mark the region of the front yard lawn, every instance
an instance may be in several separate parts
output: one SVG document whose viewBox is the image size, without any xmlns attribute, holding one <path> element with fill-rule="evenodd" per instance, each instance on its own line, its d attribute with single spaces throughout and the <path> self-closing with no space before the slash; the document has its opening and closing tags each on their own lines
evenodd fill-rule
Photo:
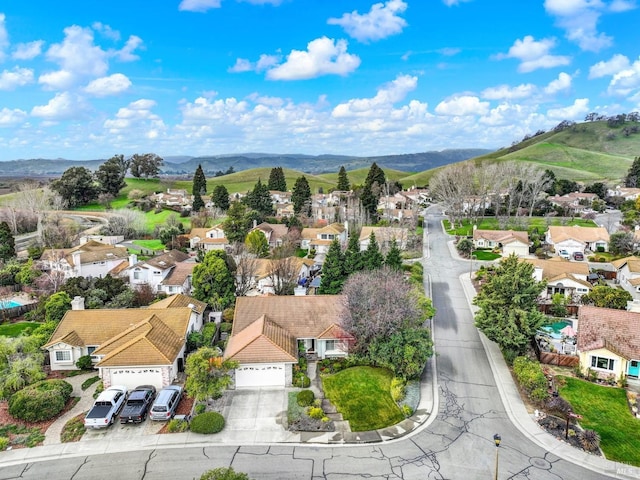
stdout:
<svg viewBox="0 0 640 480">
<path fill-rule="evenodd" d="M 514 224 L 509 225 L 505 228 L 500 228 L 497 217 L 485 217 L 478 220 L 477 227 L 481 230 L 528 230 L 530 233 L 535 227 L 539 232 L 543 232 L 547 230 L 548 219 L 544 217 L 522 217 L 512 218 Z M 473 223 L 468 219 L 463 219 L 461 225 L 454 229 L 448 219 L 442 220 L 447 234 L 451 235 L 468 236 L 473 235 Z M 570 226 L 577 225 L 587 227 L 596 227 L 597 225 L 591 220 L 587 220 L 580 218 L 576 218 L 567 222 L 566 225 Z M 564 219 L 557 217 L 553 217 L 550 221 L 551 225 L 558 226 L 562 225 Z"/>
<path fill-rule="evenodd" d="M 165 245 L 161 241 L 157 239 L 152 239 L 150 240 L 133 240 L 132 244 L 139 246 L 143 249 L 148 250 L 160 251 L 165 249 Z"/>
<path fill-rule="evenodd" d="M 620 388 L 606 387 L 572 377 L 562 377 L 566 379 L 566 384 L 559 389 L 560 395 L 570 402 L 575 412 L 584 418 L 578 421 L 583 428 L 595 430 L 600 435 L 601 441 L 600 446 L 608 459 L 638 466 L 640 465 L 640 420 L 633 417 L 628 406 L 625 390 Z"/>
<path fill-rule="evenodd" d="M 502 257 L 499 253 L 495 253 L 490 250 L 474 250 L 472 254 L 474 258 L 478 260 L 489 261 L 495 260 L 497 259 Z"/>
<path fill-rule="evenodd" d="M 344 419 L 350 422 L 351 431 L 367 431 L 386 427 L 398 423 L 404 419 L 404 415 L 391 397 L 390 388 L 392 377 L 391 372 L 385 369 L 369 367 L 352 367 L 323 378 L 322 382 L 325 395 L 343 416 Z"/>
<path fill-rule="evenodd" d="M 12 337 L 16 337 L 20 335 L 24 330 L 31 327 L 35 329 L 41 324 L 37 322 L 16 322 L 14 323 L 7 323 L 0 326 L 0 336 Z"/>
</svg>

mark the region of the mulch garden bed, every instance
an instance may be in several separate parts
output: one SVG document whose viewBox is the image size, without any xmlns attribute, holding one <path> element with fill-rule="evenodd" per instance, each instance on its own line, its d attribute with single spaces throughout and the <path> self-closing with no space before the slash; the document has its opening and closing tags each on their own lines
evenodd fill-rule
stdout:
<svg viewBox="0 0 640 480">
<path fill-rule="evenodd" d="M 580 435 L 582 431 L 578 426 L 572 423 L 569 426 L 569 436 L 566 435 L 566 420 L 549 415 L 547 415 L 538 420 L 538 424 L 547 432 L 564 442 L 567 443 L 573 447 L 598 456 L 602 456 L 600 450 L 590 451 L 584 449 L 580 441 Z"/>
<path fill-rule="evenodd" d="M 176 410 L 175 415 L 190 415 L 192 412 L 193 406 L 196 401 L 192 398 L 184 394 Z M 166 422 L 162 427 L 158 433 L 161 434 L 168 433 L 172 433 L 167 431 L 168 423 L 170 422 Z"/>
</svg>

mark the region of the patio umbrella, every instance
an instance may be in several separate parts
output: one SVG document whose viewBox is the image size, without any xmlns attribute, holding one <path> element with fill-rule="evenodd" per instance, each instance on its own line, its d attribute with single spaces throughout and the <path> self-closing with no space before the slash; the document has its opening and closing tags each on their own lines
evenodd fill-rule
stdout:
<svg viewBox="0 0 640 480">
<path fill-rule="evenodd" d="M 576 336 L 576 332 L 574 328 L 570 325 L 568 325 L 566 326 L 560 330 L 560 333 L 568 337 L 572 337 Z"/>
</svg>

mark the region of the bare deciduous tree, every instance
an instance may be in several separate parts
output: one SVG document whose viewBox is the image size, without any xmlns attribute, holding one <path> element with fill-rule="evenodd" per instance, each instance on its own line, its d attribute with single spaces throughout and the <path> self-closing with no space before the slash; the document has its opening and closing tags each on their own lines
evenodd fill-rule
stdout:
<svg viewBox="0 0 640 480">
<path fill-rule="evenodd" d="M 248 253 L 245 248 L 235 257 L 236 265 L 236 296 L 245 296 L 251 289 L 255 287 L 255 279 L 259 264 L 258 260 L 255 256 Z"/>
<path fill-rule="evenodd" d="M 299 271 L 299 264 L 296 257 L 283 257 L 279 258 L 275 258 L 269 261 L 269 272 L 268 276 L 272 283 L 275 295 L 292 295 L 297 284 L 297 280 Z"/>
</svg>

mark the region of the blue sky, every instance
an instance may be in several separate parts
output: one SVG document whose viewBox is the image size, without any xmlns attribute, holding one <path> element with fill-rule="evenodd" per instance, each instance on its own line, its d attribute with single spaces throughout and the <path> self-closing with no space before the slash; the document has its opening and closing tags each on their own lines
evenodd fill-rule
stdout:
<svg viewBox="0 0 640 480">
<path fill-rule="evenodd" d="M 635 0 L 390 0 L 378 2 L 359 0 L 115 0 L 97 2 L 82 0 L 10 0 L 0 3 L 0 160 L 27 158 L 91 159 L 148 152 L 162 155 L 210 155 L 247 152 L 370 155 L 410 153 L 451 148 L 499 148 L 540 129 L 548 130 L 563 120 L 582 121 L 589 111 L 609 115 L 640 110 L 640 10 Z"/>
</svg>

